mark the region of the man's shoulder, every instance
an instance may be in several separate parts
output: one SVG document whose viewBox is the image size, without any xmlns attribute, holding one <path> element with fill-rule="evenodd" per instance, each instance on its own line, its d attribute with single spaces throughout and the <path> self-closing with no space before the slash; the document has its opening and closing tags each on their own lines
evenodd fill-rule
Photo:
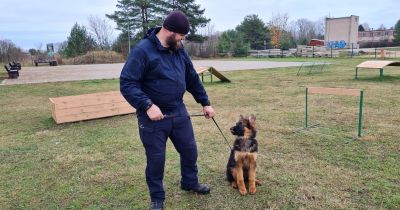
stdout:
<svg viewBox="0 0 400 210">
<path fill-rule="evenodd" d="M 136 44 L 135 48 L 140 49 L 146 51 L 150 49 L 155 48 L 154 43 L 152 43 L 149 39 L 145 38 L 141 40 Z"/>
</svg>

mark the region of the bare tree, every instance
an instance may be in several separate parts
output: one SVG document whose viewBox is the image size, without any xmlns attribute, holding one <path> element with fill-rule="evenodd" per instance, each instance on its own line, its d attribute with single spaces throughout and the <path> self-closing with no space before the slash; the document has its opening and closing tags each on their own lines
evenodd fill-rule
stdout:
<svg viewBox="0 0 400 210">
<path fill-rule="evenodd" d="M 316 36 L 317 36 L 316 38 L 320 39 L 324 39 L 325 33 L 325 17 L 322 17 L 318 19 L 315 23 Z"/>
<path fill-rule="evenodd" d="M 88 18 L 89 24 L 89 30 L 93 35 L 96 39 L 96 41 L 101 50 L 107 50 L 111 49 L 112 38 L 113 34 L 113 30 L 112 26 L 108 23 L 106 19 L 103 19 L 97 16 L 91 16 Z"/>
<path fill-rule="evenodd" d="M 280 42 L 283 35 L 284 34 L 288 32 L 288 23 L 289 17 L 287 13 L 283 14 L 278 13 L 277 15 L 273 15 L 268 25 L 271 32 L 271 45 L 275 48 L 279 48 L 280 46 Z"/>
<path fill-rule="evenodd" d="M 296 29 L 295 39 L 296 38 L 299 44 L 304 44 L 308 43 L 311 39 L 316 38 L 316 31 L 314 22 L 304 18 L 300 18 L 302 19 L 298 19 L 295 23 L 296 25 L 295 29 Z"/>
<path fill-rule="evenodd" d="M 365 30 L 365 31 L 369 31 L 370 29 L 369 24 L 365 22 L 365 23 L 362 24 L 362 25 Z"/>
<path fill-rule="evenodd" d="M 23 53 L 21 49 L 14 44 L 11 40 L 6 39 L 4 40 L 0 40 L 0 63 L 6 63 L 14 61 L 18 61 L 22 59 L 23 57 Z"/>
</svg>

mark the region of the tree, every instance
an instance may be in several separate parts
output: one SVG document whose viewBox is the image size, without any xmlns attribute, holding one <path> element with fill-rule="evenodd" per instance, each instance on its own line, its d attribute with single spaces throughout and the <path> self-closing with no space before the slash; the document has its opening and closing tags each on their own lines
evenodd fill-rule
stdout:
<svg viewBox="0 0 400 210">
<path fill-rule="evenodd" d="M 284 50 L 288 50 L 288 49 L 296 46 L 293 38 L 291 35 L 291 33 L 284 31 L 286 32 L 283 32 L 279 41 L 279 43 L 280 49 Z"/>
<path fill-rule="evenodd" d="M 203 16 L 205 9 L 201 9 L 199 5 L 194 3 L 194 0 L 118 0 L 117 7 L 119 9 L 112 14 L 105 15 L 109 18 L 115 21 L 117 25 L 117 29 L 127 33 L 126 33 L 129 38 L 134 37 L 140 38 L 144 36 L 148 29 L 154 27 L 162 25 L 163 18 L 173 10 L 180 10 L 186 14 L 190 22 L 190 29 L 187 38 L 190 41 L 204 41 L 204 37 L 196 34 L 198 27 L 205 27 L 210 20 Z"/>
<path fill-rule="evenodd" d="M 399 46 L 400 44 L 400 18 L 395 25 L 394 30 L 395 30 L 394 33 L 394 39 L 393 41 L 395 45 Z"/>
<path fill-rule="evenodd" d="M 64 53 L 67 57 L 73 57 L 79 55 L 81 55 L 95 48 L 95 42 L 93 38 L 88 34 L 86 29 L 85 26 L 80 26 L 76 23 L 75 23 L 71 30 L 70 35 L 67 39 L 67 45 L 65 50 Z"/>
<path fill-rule="evenodd" d="M 199 4 L 195 4 L 195 0 L 168 0 L 166 5 L 168 14 L 170 10 L 179 10 L 186 14 L 189 20 L 190 24 L 190 28 L 189 33 L 187 37 L 187 40 L 192 41 L 203 41 L 206 39 L 202 36 L 197 34 L 196 33 L 199 27 L 200 28 L 205 27 L 210 21 L 211 20 L 205 17 L 204 16 L 205 9 L 201 9 Z"/>
<path fill-rule="evenodd" d="M 103 50 L 109 50 L 111 47 L 111 42 L 113 34 L 113 28 L 108 23 L 106 19 L 101 19 L 100 17 L 96 16 L 91 16 L 88 18 L 89 24 L 89 29 L 93 35 L 96 39 L 98 47 Z"/>
<path fill-rule="evenodd" d="M 124 54 L 122 55 L 127 55 L 128 53 L 128 40 L 127 32 L 123 32 L 119 34 L 117 38 L 113 43 L 112 46 L 112 50 Z"/>
<path fill-rule="evenodd" d="M 362 24 L 362 25 L 365 30 L 366 31 L 370 31 L 370 29 L 369 24 L 365 22 L 365 23 Z"/>
<path fill-rule="evenodd" d="M 289 37 L 293 37 L 296 41 L 296 43 L 300 44 L 305 45 L 312 39 L 319 38 L 319 37 L 318 33 L 322 33 L 321 32 L 317 32 L 317 24 L 319 24 L 319 23 L 311 21 L 307 19 L 303 18 L 299 19 L 293 23 L 292 24 L 292 36 L 288 35 L 290 34 L 285 35 L 285 43 L 291 43 L 288 41 L 292 39 Z"/>
<path fill-rule="evenodd" d="M 363 25 L 360 24 L 358 27 L 358 31 L 362 32 L 366 30 L 364 28 Z"/>
<path fill-rule="evenodd" d="M 276 48 L 280 48 L 280 40 L 284 32 L 287 31 L 287 24 L 289 17 L 286 13 L 284 14 L 279 14 L 278 12 L 278 15 L 272 17 L 271 20 L 268 25 L 271 32 L 271 43 L 272 47 Z"/>
<path fill-rule="evenodd" d="M 6 39 L 4 40 L 0 40 L 0 63 L 7 63 L 13 61 L 17 61 L 21 59 L 23 55 L 22 49 L 16 46 L 11 40 Z"/>
<path fill-rule="evenodd" d="M 245 43 L 243 39 L 242 34 L 235 30 L 227 30 L 222 33 L 219 39 L 218 48 L 219 52 L 221 53 L 228 54 L 232 54 L 235 56 L 246 56 L 249 49 L 249 44 Z"/>
<path fill-rule="evenodd" d="M 119 9 L 112 14 L 106 14 L 106 18 L 107 17 L 115 21 L 117 25 L 117 29 L 128 35 L 129 39 L 133 36 L 143 37 L 146 33 L 149 28 L 161 25 L 162 21 L 162 17 L 166 12 L 166 3 L 161 0 L 118 0 L 117 7 Z"/>
<path fill-rule="evenodd" d="M 264 42 L 268 42 L 269 43 L 268 29 L 265 24 L 258 16 L 259 15 L 252 14 L 254 15 L 247 15 L 241 23 L 241 24 L 236 27 L 236 30 L 242 34 L 243 40 L 245 43 L 249 43 L 251 49 L 264 49 Z"/>
</svg>

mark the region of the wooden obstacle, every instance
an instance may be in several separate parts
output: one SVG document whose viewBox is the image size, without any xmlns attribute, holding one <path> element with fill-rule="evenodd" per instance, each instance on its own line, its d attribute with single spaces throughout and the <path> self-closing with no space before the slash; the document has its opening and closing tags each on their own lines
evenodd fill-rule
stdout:
<svg viewBox="0 0 400 210">
<path fill-rule="evenodd" d="M 201 75 L 202 81 L 204 81 L 204 74 L 208 72 L 210 74 L 211 78 L 211 83 L 212 81 L 212 75 L 216 76 L 219 79 L 223 82 L 232 82 L 213 67 L 200 67 L 195 69 L 198 75 Z"/>
<path fill-rule="evenodd" d="M 387 66 L 400 66 L 400 62 L 398 61 L 385 61 L 369 60 L 371 61 L 366 61 L 356 66 L 356 73 L 355 77 L 357 80 L 358 76 L 358 72 L 359 68 L 380 69 L 380 77 L 384 76 L 383 75 L 383 68 Z"/>
<path fill-rule="evenodd" d="M 124 98 L 119 91 L 112 91 L 110 92 L 105 92 L 72 96 L 49 98 L 52 109 L 52 116 L 57 124 L 95 119 L 107 117 L 134 113 L 136 111 Z M 226 83 L 231 81 L 212 67 L 201 67 L 196 69 L 197 74 L 201 75 L 206 72 L 210 72 L 210 74 L 215 76 Z"/>
<path fill-rule="evenodd" d="M 358 117 L 359 115 L 358 122 L 358 137 L 361 137 L 362 121 L 363 101 L 364 91 L 359 89 L 355 89 L 337 88 L 314 87 L 313 87 L 308 87 L 307 89 L 306 87 L 306 92 L 305 117 L 305 128 L 309 128 L 308 121 L 308 95 L 311 94 L 322 94 L 339 95 L 343 95 L 360 97 L 359 110 Z"/>
<path fill-rule="evenodd" d="M 51 103 L 52 111 L 52 116 L 57 124 L 69 122 L 73 122 L 94 119 L 113 116 L 118 115 L 130 114 L 135 112 L 135 110 L 123 97 L 119 91 L 113 91 L 109 92 L 105 92 L 72 96 L 59 97 L 55 98 L 49 98 Z"/>
</svg>

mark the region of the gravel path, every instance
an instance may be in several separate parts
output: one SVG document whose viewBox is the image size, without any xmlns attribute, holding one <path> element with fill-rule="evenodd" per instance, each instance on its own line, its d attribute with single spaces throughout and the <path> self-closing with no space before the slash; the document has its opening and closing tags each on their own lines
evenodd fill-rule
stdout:
<svg viewBox="0 0 400 210">
<path fill-rule="evenodd" d="M 19 78 L 17 79 L 7 79 L 3 80 L 2 85 L 24 84 L 69 81 L 87 80 L 98 79 L 109 79 L 118 78 L 124 63 L 117 63 L 115 64 L 104 64 L 82 65 L 45 66 L 33 67 L 22 67 Z M 214 60 L 193 60 L 194 67 L 208 66 L 212 66 L 219 71 L 247 70 L 250 69 L 259 69 L 283 67 L 300 66 L 302 62 L 282 62 L 260 61 L 236 61 Z"/>
</svg>

